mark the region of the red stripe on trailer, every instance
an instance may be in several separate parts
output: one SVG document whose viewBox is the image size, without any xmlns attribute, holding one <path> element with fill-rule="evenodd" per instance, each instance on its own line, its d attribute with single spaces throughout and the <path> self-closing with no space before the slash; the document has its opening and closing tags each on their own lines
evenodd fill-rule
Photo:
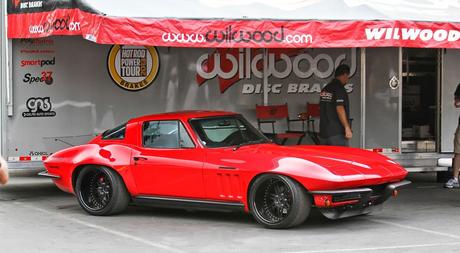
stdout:
<svg viewBox="0 0 460 253">
<path fill-rule="evenodd" d="M 31 157 L 29 156 L 20 156 L 19 159 L 19 161 L 31 161 Z"/>
</svg>

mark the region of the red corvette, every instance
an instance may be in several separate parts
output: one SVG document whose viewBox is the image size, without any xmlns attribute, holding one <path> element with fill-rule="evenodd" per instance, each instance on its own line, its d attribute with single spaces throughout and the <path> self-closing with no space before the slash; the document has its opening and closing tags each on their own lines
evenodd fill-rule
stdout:
<svg viewBox="0 0 460 253">
<path fill-rule="evenodd" d="M 56 185 L 64 191 L 75 194 L 82 208 L 91 215 L 109 215 L 122 212 L 130 202 L 141 202 L 158 206 L 207 209 L 240 210 L 251 213 L 258 222 L 270 228 L 286 228 L 298 225 L 306 220 L 312 207 L 316 207 L 326 216 L 334 219 L 367 213 L 396 193 L 398 188 L 411 183 L 403 180 L 407 174 L 406 170 L 396 163 L 382 155 L 354 148 L 319 146 L 281 146 L 273 143 L 238 114 L 228 112 L 206 111 L 183 112 L 159 114 L 136 118 L 105 132 L 87 144 L 65 149 L 50 156 L 45 162 L 46 171 L 40 175 L 51 177 Z"/>
</svg>

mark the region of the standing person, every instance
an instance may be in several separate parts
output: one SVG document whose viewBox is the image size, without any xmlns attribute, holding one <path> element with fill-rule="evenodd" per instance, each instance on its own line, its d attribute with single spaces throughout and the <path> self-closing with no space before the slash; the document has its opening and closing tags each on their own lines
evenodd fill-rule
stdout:
<svg viewBox="0 0 460 253">
<path fill-rule="evenodd" d="M 321 144 L 324 145 L 345 146 L 349 146 L 349 141 L 352 137 L 352 132 L 349 121 L 349 98 L 344 86 L 349 80 L 350 69 L 348 65 L 341 64 L 337 67 L 334 74 L 335 78 L 323 88 L 320 94 L 320 131 L 319 135 Z"/>
<path fill-rule="evenodd" d="M 9 177 L 8 174 L 8 167 L 6 162 L 0 155 L 0 185 L 3 185 L 7 183 Z"/>
<path fill-rule="evenodd" d="M 459 188 L 460 186 L 459 182 L 460 160 L 460 117 L 459 120 L 457 128 L 454 139 L 454 151 L 453 166 L 452 164 L 453 170 L 453 178 L 449 180 L 448 181 L 445 185 L 445 187 L 450 188 Z M 459 83 L 454 94 L 454 104 L 456 108 L 460 108 L 460 83 Z"/>
</svg>

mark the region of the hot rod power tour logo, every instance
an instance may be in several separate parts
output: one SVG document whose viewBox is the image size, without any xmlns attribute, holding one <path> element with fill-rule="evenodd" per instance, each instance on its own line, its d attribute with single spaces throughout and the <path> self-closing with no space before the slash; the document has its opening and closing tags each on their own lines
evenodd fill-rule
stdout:
<svg viewBox="0 0 460 253">
<path fill-rule="evenodd" d="M 114 45 L 109 52 L 108 63 L 108 67 L 109 73 L 113 81 L 120 87 L 126 90 L 133 91 L 138 91 L 147 88 L 154 80 L 158 74 L 159 66 L 159 58 L 158 53 L 155 47 L 134 46 Z"/>
<path fill-rule="evenodd" d="M 290 77 L 293 72 L 297 79 L 306 80 L 315 77 L 322 82 L 308 82 L 272 83 L 268 85 L 269 93 L 280 94 L 283 90 L 288 94 L 297 94 L 320 93 L 322 88 L 333 74 L 336 67 L 347 59 L 347 54 L 341 54 L 334 58 L 330 54 L 323 53 L 313 56 L 307 53 L 302 49 L 270 49 L 268 54 L 267 67 L 268 76 L 283 79 Z M 254 77 L 260 80 L 263 79 L 263 55 L 262 50 L 254 49 L 218 49 L 211 54 L 203 54 L 197 59 L 196 66 L 196 80 L 198 85 L 202 85 L 207 81 L 218 77 L 219 87 L 222 94 L 234 84 L 241 80 L 246 80 Z M 244 82 L 242 86 L 242 94 L 259 94 L 263 92 L 262 80 L 257 83 Z M 356 73 L 356 49 L 351 49 L 350 59 L 351 67 L 350 77 Z M 353 84 L 349 83 L 345 87 L 348 93 L 353 91 Z"/>
</svg>

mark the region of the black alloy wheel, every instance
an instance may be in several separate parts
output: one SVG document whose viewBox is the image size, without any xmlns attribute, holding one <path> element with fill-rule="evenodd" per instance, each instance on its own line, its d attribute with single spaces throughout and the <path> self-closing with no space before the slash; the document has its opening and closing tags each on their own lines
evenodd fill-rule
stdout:
<svg viewBox="0 0 460 253">
<path fill-rule="evenodd" d="M 266 174 L 257 178 L 252 185 L 251 188 L 249 199 L 250 210 L 257 221 L 269 228 L 287 228 L 297 226 L 304 222 L 310 213 L 311 205 L 311 200 L 303 187 L 293 180 L 286 176 L 270 174 Z"/>
<path fill-rule="evenodd" d="M 80 206 L 87 212 L 93 215 L 109 215 L 118 213 L 125 210 L 130 200 L 129 195 L 121 178 L 117 173 L 112 170 L 105 167 L 89 166 L 84 168 L 78 176 L 76 184 L 75 190 Z"/>
</svg>

